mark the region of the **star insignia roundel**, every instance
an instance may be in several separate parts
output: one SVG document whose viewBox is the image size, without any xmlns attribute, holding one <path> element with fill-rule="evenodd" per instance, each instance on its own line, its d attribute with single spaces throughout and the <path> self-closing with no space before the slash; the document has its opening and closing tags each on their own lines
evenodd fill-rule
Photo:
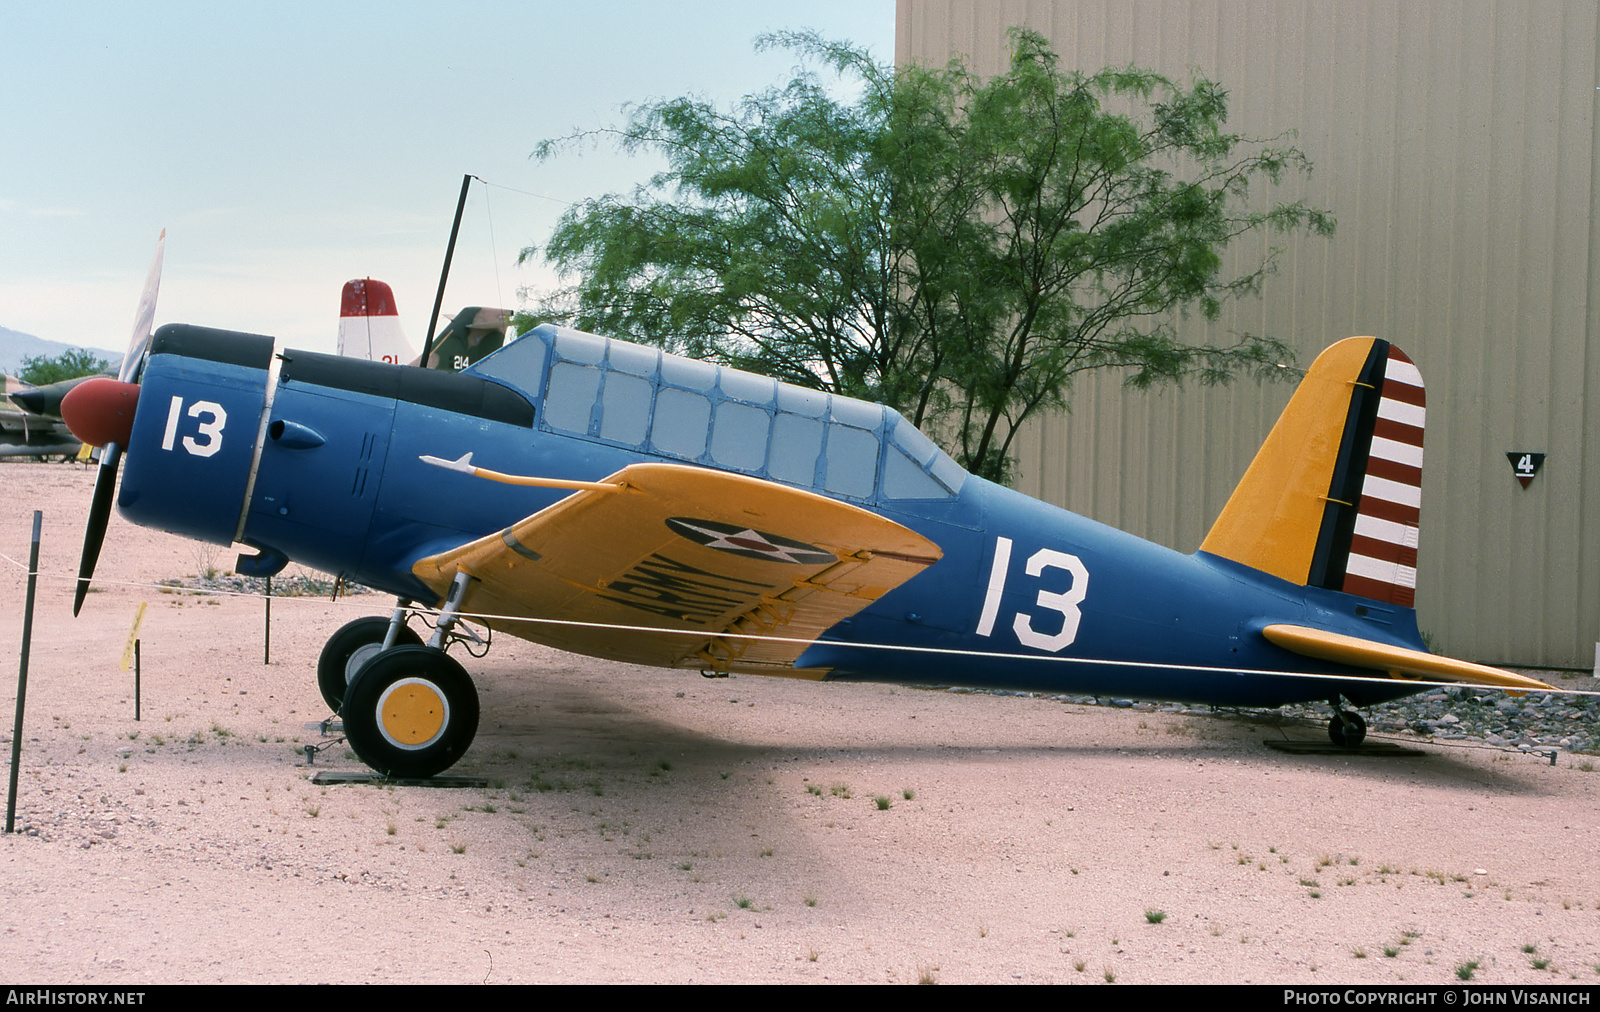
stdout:
<svg viewBox="0 0 1600 1012">
<path fill-rule="evenodd" d="M 666 519 L 667 526 L 677 534 L 687 539 L 710 548 L 745 557 L 790 564 L 811 565 L 836 561 L 836 556 L 824 550 L 802 542 L 745 527 L 714 521 L 680 517 Z"/>
</svg>

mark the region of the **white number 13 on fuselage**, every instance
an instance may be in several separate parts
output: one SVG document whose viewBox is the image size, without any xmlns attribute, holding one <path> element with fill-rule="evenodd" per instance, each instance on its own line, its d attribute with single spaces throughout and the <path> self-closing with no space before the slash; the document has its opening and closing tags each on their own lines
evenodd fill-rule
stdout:
<svg viewBox="0 0 1600 1012">
<path fill-rule="evenodd" d="M 1070 575 L 1070 583 L 1063 593 L 1040 588 L 1035 602 L 1041 608 L 1059 613 L 1062 617 L 1061 629 L 1053 635 L 1036 631 L 1029 615 L 1020 611 L 1013 617 L 1012 628 L 1021 644 L 1048 652 L 1058 652 L 1073 642 L 1077 636 L 1081 615 L 1080 605 L 1086 597 L 1089 575 L 1087 569 L 1077 556 L 1051 549 L 1039 549 L 1025 563 L 1028 577 L 1039 577 L 1048 569 L 1062 570 Z M 1009 570 L 1012 539 L 997 537 L 994 557 L 977 630 L 979 636 L 990 637 L 997 618 Z"/>
<path fill-rule="evenodd" d="M 223 429 L 226 423 L 226 413 L 220 404 L 212 401 L 197 401 L 190 405 L 187 413 L 190 417 L 201 419 L 195 436 L 185 435 L 180 443 L 188 454 L 204 457 L 212 456 L 220 450 Z M 168 451 L 173 449 L 182 412 L 183 397 L 176 395 L 172 397 L 161 448 Z"/>
</svg>

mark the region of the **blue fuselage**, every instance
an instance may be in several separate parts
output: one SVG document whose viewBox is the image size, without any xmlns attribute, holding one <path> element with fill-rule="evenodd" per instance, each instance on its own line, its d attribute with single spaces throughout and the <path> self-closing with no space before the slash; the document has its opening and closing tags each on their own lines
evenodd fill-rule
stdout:
<svg viewBox="0 0 1600 1012">
<path fill-rule="evenodd" d="M 571 493 L 461 479 L 420 462 L 422 453 L 451 460 L 467 453 L 498 471 L 593 481 L 646 459 L 724 468 L 846 499 L 915 531 L 941 547 L 942 560 L 828 632 L 802 654 L 795 666 L 831 669 L 830 678 L 967 685 L 1255 706 L 1346 696 L 1358 704 L 1404 695 L 1412 689 L 1296 676 L 1308 670 L 1336 677 L 1361 671 L 1308 661 L 1266 642 L 1259 630 L 1271 622 L 1305 625 L 1420 650 L 1414 612 L 1331 591 L 1302 587 L 1202 552 L 1186 556 L 963 473 L 893 412 L 610 341 L 541 328 L 460 375 L 289 351 L 275 358 L 270 338 L 171 326 L 158 333 L 144 377 L 119 500 L 123 514 L 135 522 L 223 545 L 238 542 L 410 599 L 432 602 L 436 596 L 411 573 L 415 561 L 507 528 Z"/>
</svg>

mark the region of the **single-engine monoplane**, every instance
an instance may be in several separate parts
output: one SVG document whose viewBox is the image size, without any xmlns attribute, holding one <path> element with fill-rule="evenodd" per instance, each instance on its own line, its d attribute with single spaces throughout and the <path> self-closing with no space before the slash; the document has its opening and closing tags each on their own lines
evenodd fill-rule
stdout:
<svg viewBox="0 0 1600 1012">
<path fill-rule="evenodd" d="M 1319 355 L 1197 553 L 1180 554 L 971 475 L 892 409 L 592 334 L 542 325 L 457 373 L 275 347 L 271 337 L 178 324 L 150 333 L 143 307 L 121 379 L 82 383 L 63 406 L 73 432 L 102 451 L 74 610 L 81 606 L 103 539 L 120 457 L 127 457 L 117 502 L 127 520 L 221 545 L 245 544 L 239 572 L 270 575 L 291 559 L 396 596 L 393 615 L 356 619 L 329 639 L 318 664 L 318 685 L 360 758 L 382 773 L 426 777 L 452 766 L 475 737 L 480 705 L 469 672 L 445 650 L 480 626 L 604 659 L 705 672 L 997 687 L 1258 707 L 1329 700 L 1333 741 L 1356 746 L 1366 729 L 1357 707 L 1419 691 L 1420 683 L 1455 682 L 1519 689 L 1549 688 L 1533 678 L 1428 653 L 1413 612 L 1423 461 L 1424 386 L 1417 368 L 1395 345 L 1367 336 L 1340 341 Z M 414 602 L 439 611 L 427 644 L 406 623 Z"/>
</svg>

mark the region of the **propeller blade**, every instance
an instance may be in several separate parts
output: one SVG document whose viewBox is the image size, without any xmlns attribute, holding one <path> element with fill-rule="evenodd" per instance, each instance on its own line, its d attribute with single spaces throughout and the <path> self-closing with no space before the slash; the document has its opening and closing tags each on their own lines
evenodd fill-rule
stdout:
<svg viewBox="0 0 1600 1012">
<path fill-rule="evenodd" d="M 85 534 L 73 604 L 73 616 L 77 616 L 81 608 L 99 557 L 107 528 L 120 458 L 120 448 L 114 443 L 109 443 L 103 448 Z"/>
<path fill-rule="evenodd" d="M 122 448 L 130 437 L 139 390 L 136 384 L 148 351 L 163 263 L 165 231 L 161 231 L 137 310 L 130 342 L 115 382 L 106 379 L 86 381 L 61 400 L 69 426 L 84 442 L 103 446 L 85 534 L 73 604 L 73 616 L 79 614 L 100 554 L 108 525 Z"/>
<path fill-rule="evenodd" d="M 160 282 L 164 252 L 165 230 L 163 229 L 149 270 L 136 315 L 129 345 L 118 374 L 118 380 L 124 382 L 136 381 L 141 369 L 145 354 L 148 348 Z"/>
</svg>

